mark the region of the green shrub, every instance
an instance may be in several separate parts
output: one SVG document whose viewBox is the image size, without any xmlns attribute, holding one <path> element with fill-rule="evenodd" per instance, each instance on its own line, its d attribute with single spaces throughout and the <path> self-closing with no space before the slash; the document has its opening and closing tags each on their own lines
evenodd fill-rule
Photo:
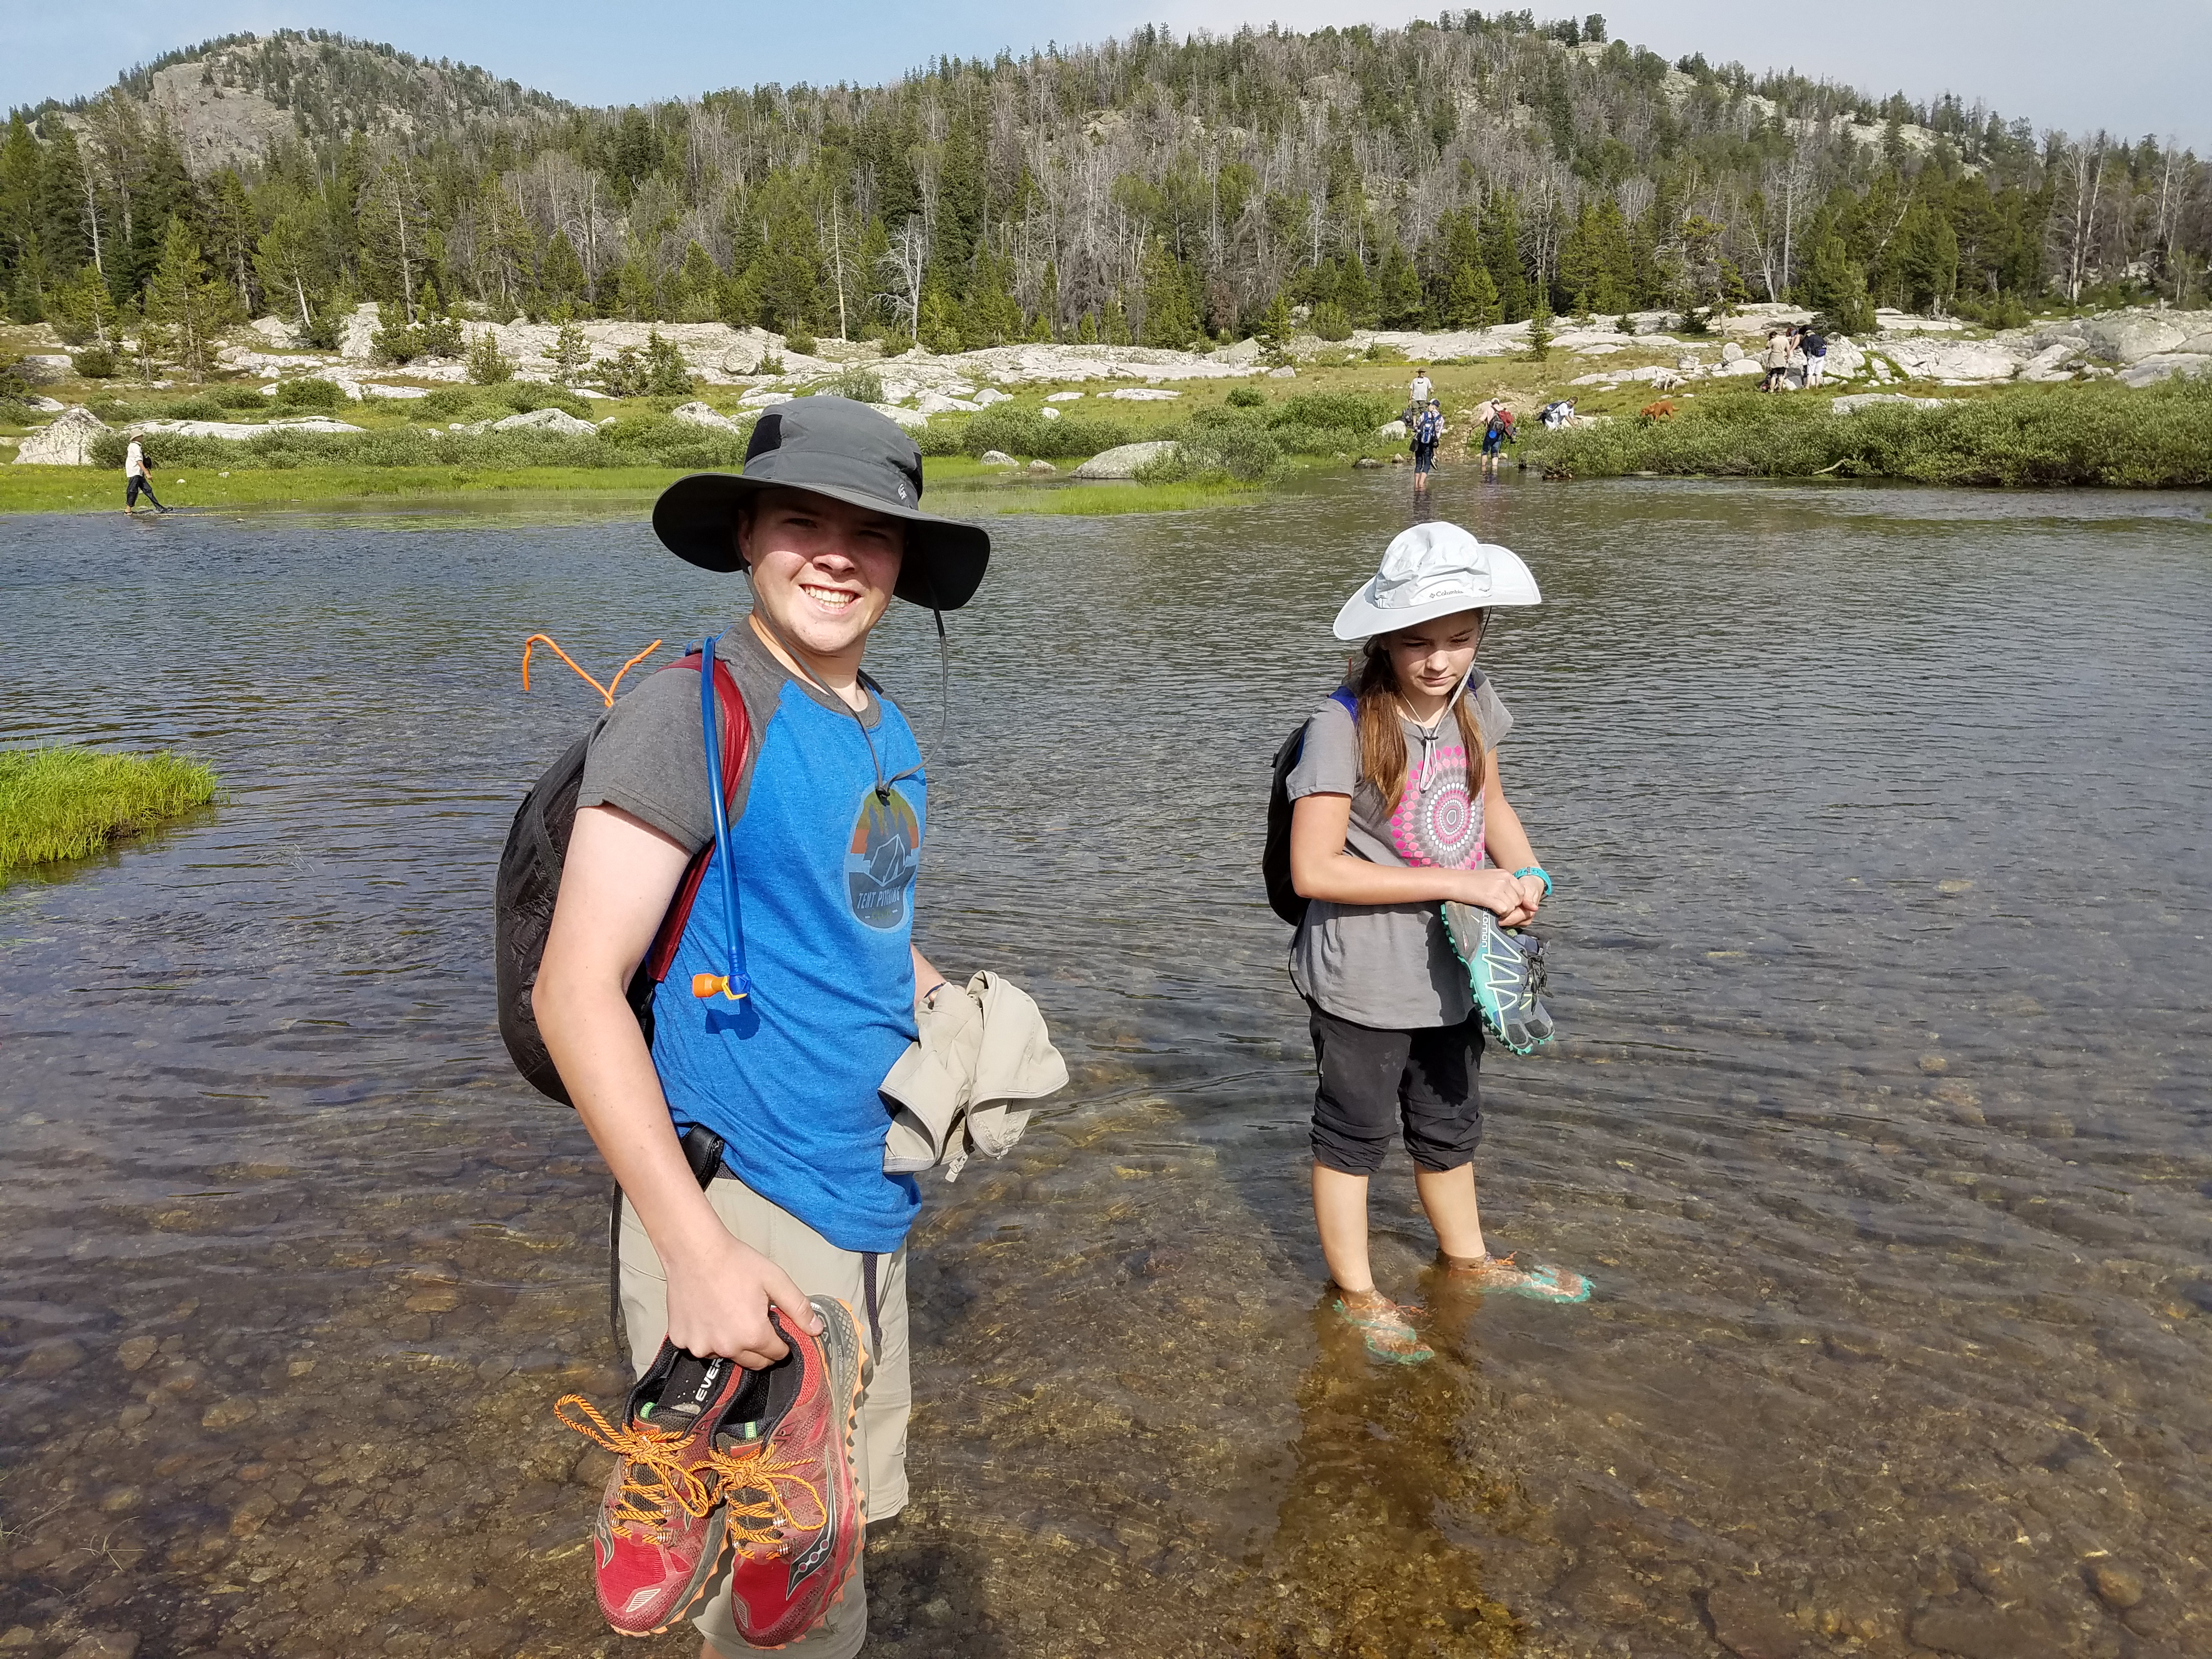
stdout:
<svg viewBox="0 0 2212 1659">
<path fill-rule="evenodd" d="M 650 331 L 644 361 L 645 392 L 647 395 L 689 398 L 696 389 L 678 349 L 655 330 Z"/>
<path fill-rule="evenodd" d="M 1177 441 L 1173 449 L 1139 467 L 1134 476 L 1139 482 L 1155 484 L 1194 482 L 1260 483 L 1271 478 L 1281 470 L 1284 452 L 1272 433 L 1254 422 L 1219 422 L 1209 428 L 1196 428 Z"/>
<path fill-rule="evenodd" d="M 816 356 L 818 345 L 817 338 L 810 333 L 801 330 L 787 333 L 785 339 L 786 349 L 804 356 Z"/>
<path fill-rule="evenodd" d="M 1348 339 L 1354 330 L 1352 318 L 1343 307 L 1332 301 L 1324 301 L 1313 306 L 1310 315 L 1309 326 L 1316 337 L 1327 342 L 1336 343 Z"/>
<path fill-rule="evenodd" d="M 113 349 L 105 346 L 92 346 L 73 354 L 72 363 L 76 372 L 81 377 L 90 380 L 112 379 L 118 373 L 118 360 Z"/>
<path fill-rule="evenodd" d="M 818 392 L 872 404 L 880 404 L 885 399 L 880 374 L 871 368 L 855 366 L 848 368 L 833 379 L 814 388 Z"/>
<path fill-rule="evenodd" d="M 1226 401 L 1228 406 L 1239 409 L 1255 409 L 1264 406 L 1267 401 L 1266 395 L 1260 388 L 1249 386 L 1239 386 L 1233 388 L 1227 393 Z"/>
<path fill-rule="evenodd" d="M 256 386 L 243 385 L 230 385 L 211 388 L 207 394 L 210 399 L 228 410 L 262 410 L 269 408 L 269 400 Z"/>
<path fill-rule="evenodd" d="M 228 412 L 222 404 L 211 396 L 202 395 L 173 401 L 162 409 L 162 417 L 182 420 L 198 420 L 218 421 L 224 419 Z"/>
<path fill-rule="evenodd" d="M 278 407 L 288 410 L 334 410 L 343 406 L 348 400 L 343 388 L 335 382 L 325 379 L 308 377 L 280 383 L 274 398 Z"/>
<path fill-rule="evenodd" d="M 471 382 L 481 385 L 496 385 L 514 379 L 516 364 L 501 352 L 495 333 L 489 327 L 480 331 L 468 345 L 465 358 L 466 374 Z"/>
<path fill-rule="evenodd" d="M 979 456 L 992 448 L 1024 458 L 1059 459 L 1089 456 L 1131 441 L 1129 428 L 1117 421 L 1071 415 L 1057 420 L 1045 420 L 1038 410 L 1006 402 L 968 417 L 957 429 L 957 447 L 942 453 Z M 953 423 L 940 417 L 930 424 L 933 433 L 940 424 L 953 432 Z"/>
<path fill-rule="evenodd" d="M 1939 409 L 1874 404 L 1850 415 L 1833 415 L 1825 399 L 1804 395 L 1774 397 L 1741 392 L 1703 398 L 1670 421 L 1627 422 L 1529 434 L 1528 459 L 1549 471 L 1586 478 L 1634 472 L 1711 476 L 1875 477 L 1956 485 L 2104 485 L 2118 487 L 2202 487 L 2212 483 L 2212 377 L 2131 390 L 2116 384 L 2008 388 L 1986 397 L 1949 399 Z"/>
<path fill-rule="evenodd" d="M 1365 361 L 1379 363 L 1401 363 L 1407 361 L 1404 351 L 1394 344 L 1380 341 L 1371 341 L 1363 353 Z"/>
<path fill-rule="evenodd" d="M 1340 428 L 1365 436 L 1401 413 L 1398 399 L 1388 394 L 1349 392 L 1303 393 L 1288 398 L 1274 410 L 1272 417 L 1276 425 Z"/>
<path fill-rule="evenodd" d="M 443 357 L 457 357 L 462 356 L 466 348 L 465 331 L 459 319 L 448 316 L 418 318 L 416 331 L 422 355 Z"/>
<path fill-rule="evenodd" d="M 488 396 L 510 413 L 530 413 L 544 408 L 557 408 L 580 419 L 587 416 L 590 404 L 568 387 L 537 380 L 512 380 L 489 391 Z"/>
<path fill-rule="evenodd" d="M 913 349 L 916 343 L 913 336 L 901 330 L 885 334 L 879 347 L 883 357 L 888 359 L 902 356 Z"/>
</svg>

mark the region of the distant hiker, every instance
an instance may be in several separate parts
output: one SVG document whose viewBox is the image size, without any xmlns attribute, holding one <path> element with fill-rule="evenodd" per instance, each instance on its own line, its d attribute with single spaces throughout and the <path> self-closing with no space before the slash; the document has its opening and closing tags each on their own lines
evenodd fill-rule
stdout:
<svg viewBox="0 0 2212 1659">
<path fill-rule="evenodd" d="M 1412 449 L 1414 465 L 1414 487 L 1417 493 L 1426 491 L 1430 474 L 1433 470 L 1438 447 L 1446 429 L 1438 400 L 1431 398 L 1415 416 L 1412 435 Z"/>
<path fill-rule="evenodd" d="M 653 514 L 658 538 L 692 565 L 748 575 L 753 609 L 719 644 L 751 730 L 734 789 L 719 790 L 708 763 L 707 715 L 722 699 L 691 672 L 658 672 L 618 702 L 592 736 L 532 1005 L 546 1050 L 623 1192 L 619 1286 L 639 1383 L 617 1423 L 572 1396 L 562 1419 L 618 1454 L 600 1504 L 592 1558 L 601 1609 L 618 1632 L 651 1634 L 697 1607 L 706 1659 L 777 1645 L 794 1659 L 850 1659 L 866 1635 L 860 1519 L 888 1520 L 908 1502 L 905 1447 L 910 1403 L 906 1241 L 921 1198 L 913 1176 L 886 1172 L 889 1116 L 878 1087 L 918 1037 L 917 1006 L 959 995 L 911 942 L 925 805 L 923 758 L 906 718 L 861 669 L 865 648 L 894 597 L 938 611 L 965 605 L 984 577 L 990 546 L 984 530 L 921 512 L 922 463 L 912 438 L 867 405 L 819 395 L 763 412 L 741 475 L 695 474 L 664 490 Z M 712 847 L 672 963 L 652 997 L 650 1039 L 626 994 L 696 855 Z"/>
<path fill-rule="evenodd" d="M 1558 399 L 1545 404 L 1539 412 L 1538 418 L 1547 431 L 1557 431 L 1569 426 L 1575 419 L 1575 405 L 1571 400 Z"/>
<path fill-rule="evenodd" d="M 1425 368 L 1418 369 L 1411 382 L 1409 391 L 1409 407 L 1417 412 L 1426 405 L 1434 395 L 1431 382 Z"/>
<path fill-rule="evenodd" d="M 1468 978 L 1447 936 L 1439 906 L 1446 900 L 1483 908 L 1512 927 L 1533 919 L 1552 887 L 1501 785 L 1496 750 L 1514 720 L 1474 660 L 1490 607 L 1540 604 L 1536 581 L 1520 558 L 1451 523 L 1432 520 L 1403 532 L 1389 546 L 1378 572 L 1343 605 L 1334 626 L 1338 639 L 1365 641 L 1342 687 L 1308 720 L 1283 784 L 1290 802 L 1289 877 L 1304 906 L 1291 946 L 1291 979 L 1307 1002 L 1319 1079 L 1311 1133 L 1313 1201 L 1338 1313 L 1363 1331 L 1370 1353 L 1403 1364 L 1431 1358 L 1406 1309 L 1376 1287 L 1368 1255 L 1367 1190 L 1397 1126 L 1416 1166 L 1417 1193 L 1438 1238 L 1446 1284 L 1565 1303 L 1589 1294 L 1581 1274 L 1489 1255 L 1480 1220 L 1472 1160 L 1482 1128 L 1477 1073 L 1486 1039 Z"/>
<path fill-rule="evenodd" d="M 1789 366 L 1790 348 L 1788 334 L 1782 326 L 1777 325 L 1770 333 L 1762 362 L 1765 374 L 1759 391 L 1770 392 L 1780 390 Z"/>
<path fill-rule="evenodd" d="M 1494 404 L 1484 428 L 1481 451 L 1484 472 L 1495 475 L 1505 445 L 1514 438 L 1514 417 L 1510 409 L 1500 403 Z"/>
<path fill-rule="evenodd" d="M 162 505 L 155 494 L 140 439 L 135 434 L 128 440 L 124 468 L 126 482 L 125 513 L 135 513 L 135 502 L 142 492 L 159 514 L 171 510 Z"/>
<path fill-rule="evenodd" d="M 1825 361 L 1828 348 L 1827 340 L 1814 327 L 1808 326 L 1800 336 L 1800 348 L 1804 356 L 1804 385 L 1808 389 L 1819 387 L 1824 381 Z"/>
</svg>

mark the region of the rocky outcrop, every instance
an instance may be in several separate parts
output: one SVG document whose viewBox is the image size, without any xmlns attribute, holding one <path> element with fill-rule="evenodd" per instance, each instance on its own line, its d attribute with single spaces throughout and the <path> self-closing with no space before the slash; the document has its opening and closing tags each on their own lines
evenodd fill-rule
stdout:
<svg viewBox="0 0 2212 1659">
<path fill-rule="evenodd" d="M 1946 399 L 1915 397 L 1899 393 L 1873 392 L 1844 396 L 1833 399 L 1831 406 L 1833 412 L 1838 414 L 1851 414 L 1866 408 L 1881 405 L 1900 405 L 1931 409 L 1945 407 Z"/>
<path fill-rule="evenodd" d="M 21 439 L 13 462 L 17 465 L 91 465 L 91 447 L 110 428 L 84 408 L 74 406 L 66 409 L 55 421 Z"/>
<path fill-rule="evenodd" d="M 1133 388 L 1119 388 L 1103 395 L 1111 399 L 1136 402 L 1174 400 L 1181 396 L 1180 392 L 1152 387 L 1136 387 Z"/>
<path fill-rule="evenodd" d="M 1073 476 L 1080 480 L 1119 480 L 1132 478 L 1139 468 L 1172 451 L 1176 447 L 1172 441 L 1154 441 L 1124 444 L 1102 453 L 1079 466 Z"/>
<path fill-rule="evenodd" d="M 362 434 L 365 428 L 323 416 L 304 416 L 276 420 L 265 423 L 233 422 L 197 420 L 159 419 L 131 422 L 125 429 L 135 434 L 163 434 L 178 436 L 236 441 L 248 440 L 274 431 L 292 431 L 325 434 Z"/>
<path fill-rule="evenodd" d="M 2141 360 L 2121 372 L 2118 379 L 2129 386 L 2140 387 L 2179 376 L 2191 378 L 2212 374 L 2212 354 L 2190 352 L 2161 353 Z"/>
<path fill-rule="evenodd" d="M 670 412 L 672 419 L 712 429 L 735 434 L 749 430 L 747 427 L 722 415 L 703 401 L 694 401 L 679 405 Z"/>
<path fill-rule="evenodd" d="M 2022 365 L 2016 353 L 1993 341 L 1929 340 L 1909 337 L 1883 339 L 1875 349 L 1910 377 L 1955 384 L 1986 383 L 2010 380 Z"/>
<path fill-rule="evenodd" d="M 549 407 L 528 412 L 515 414 L 493 422 L 489 429 L 495 431 L 529 430 L 563 436 L 586 436 L 596 434 L 597 428 L 591 422 L 576 417 L 558 408 Z"/>
<path fill-rule="evenodd" d="M 979 464 L 985 466 L 1014 468 L 1021 465 L 1014 457 L 997 449 L 991 449 L 985 452 L 979 459 Z"/>
</svg>

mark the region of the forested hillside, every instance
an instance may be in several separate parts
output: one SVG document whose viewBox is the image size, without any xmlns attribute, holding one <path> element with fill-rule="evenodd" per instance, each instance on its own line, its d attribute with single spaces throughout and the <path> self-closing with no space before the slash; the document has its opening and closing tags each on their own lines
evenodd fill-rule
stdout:
<svg viewBox="0 0 2212 1659">
<path fill-rule="evenodd" d="M 1358 325 L 1465 326 L 1525 317 L 1792 298 L 1862 329 L 1876 303 L 2005 323 L 2045 306 L 2201 300 L 2212 240 L 2212 168 L 2155 142 L 2050 134 L 1954 98 L 1923 107 L 1797 76 L 1762 78 L 1610 40 L 1602 17 L 1556 23 L 1469 11 L 1402 28 L 1181 37 L 1147 28 L 1125 40 L 988 62 L 946 61 L 887 87 L 759 88 L 636 108 L 579 110 L 476 70 L 324 35 L 234 36 L 132 73 L 98 100 L 16 112 L 0 148 L 0 288 L 12 316 L 88 337 L 142 321 L 177 339 L 267 310 L 324 336 L 363 297 L 423 313 L 712 320 L 955 349 L 1030 337 L 1172 343 L 1288 330 L 1293 306 L 1326 337 Z"/>
</svg>

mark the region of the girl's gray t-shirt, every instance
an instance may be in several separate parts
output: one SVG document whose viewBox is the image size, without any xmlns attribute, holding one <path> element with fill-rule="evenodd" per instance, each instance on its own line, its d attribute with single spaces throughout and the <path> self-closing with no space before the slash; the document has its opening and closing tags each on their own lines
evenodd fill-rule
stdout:
<svg viewBox="0 0 2212 1659">
<path fill-rule="evenodd" d="M 1474 1011 L 1467 973 L 1450 946 L 1437 904 L 1346 905 L 1312 900 L 1291 943 L 1291 971 L 1295 988 L 1331 1015 L 1375 1029 L 1410 1030 L 1460 1024 Z M 1401 722 L 1409 758 L 1404 793 L 1387 811 L 1373 784 L 1360 778 L 1358 734 L 1352 716 L 1333 698 L 1308 720 L 1299 757 L 1285 781 L 1291 802 L 1317 793 L 1352 797 L 1346 851 L 1379 864 L 1474 869 L 1486 864 L 1484 804 L 1466 789 L 1466 752 L 1455 716 L 1447 716 L 1431 734 L 1408 719 Z M 1494 749 L 1512 728 L 1513 716 L 1479 670 L 1471 695 L 1486 749 Z"/>
</svg>

